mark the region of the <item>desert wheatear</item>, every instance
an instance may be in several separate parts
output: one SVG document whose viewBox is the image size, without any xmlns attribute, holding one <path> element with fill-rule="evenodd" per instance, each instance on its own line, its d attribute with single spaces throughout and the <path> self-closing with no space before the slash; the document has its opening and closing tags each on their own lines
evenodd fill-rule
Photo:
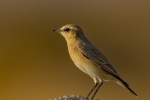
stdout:
<svg viewBox="0 0 150 100">
<path fill-rule="evenodd" d="M 128 89 L 130 92 L 136 96 L 137 96 L 135 92 L 134 92 L 130 89 L 128 84 L 122 79 L 119 76 L 116 71 L 103 54 L 87 39 L 84 34 L 82 30 L 78 25 L 72 24 L 68 24 L 58 29 L 54 29 L 53 31 L 58 32 L 66 39 L 69 53 L 72 60 L 77 67 L 85 73 L 89 75 L 94 80 L 95 84 L 93 88 L 91 90 L 86 97 L 87 99 L 96 87 L 98 87 L 97 88 L 94 93 L 91 99 L 92 100 L 96 94 L 100 87 L 103 83 L 103 81 L 113 81 Z"/>
</svg>

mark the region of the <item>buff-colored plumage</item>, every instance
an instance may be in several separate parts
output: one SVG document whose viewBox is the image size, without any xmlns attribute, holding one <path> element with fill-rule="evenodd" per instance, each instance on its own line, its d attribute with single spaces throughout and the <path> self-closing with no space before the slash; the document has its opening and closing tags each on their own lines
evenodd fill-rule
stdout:
<svg viewBox="0 0 150 100">
<path fill-rule="evenodd" d="M 96 84 L 99 83 L 102 85 L 102 82 L 105 81 L 112 81 L 116 82 L 125 87 L 132 93 L 136 96 L 138 96 L 130 89 L 128 84 L 120 78 L 116 71 L 113 67 L 108 61 L 104 55 L 86 38 L 81 28 L 78 26 L 74 24 L 68 24 L 59 29 L 53 30 L 58 32 L 66 39 L 69 53 L 72 60 L 77 67 L 85 73 L 87 74 L 94 79 L 95 84 Z M 92 88 L 95 89 L 96 85 Z M 91 94 L 92 90 L 89 94 Z M 89 96 L 88 94 L 87 98 Z M 93 98 L 95 96 L 94 94 Z M 97 90 L 98 92 L 98 89 Z"/>
</svg>

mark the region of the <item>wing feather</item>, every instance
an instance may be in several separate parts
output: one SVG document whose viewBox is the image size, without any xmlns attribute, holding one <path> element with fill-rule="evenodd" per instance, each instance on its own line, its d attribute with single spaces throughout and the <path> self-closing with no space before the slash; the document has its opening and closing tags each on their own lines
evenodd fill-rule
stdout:
<svg viewBox="0 0 150 100">
<path fill-rule="evenodd" d="M 106 72 L 110 74 L 118 79 L 120 79 L 120 77 L 118 76 L 116 71 L 113 67 L 108 61 L 104 55 L 92 44 L 90 43 L 86 43 L 82 42 L 78 44 L 78 47 L 77 47 L 80 52 L 87 58 L 95 64 L 101 68 Z"/>
<path fill-rule="evenodd" d="M 77 47 L 78 49 L 85 57 L 98 66 L 102 69 L 109 74 L 113 76 L 119 80 L 118 82 L 124 86 L 132 93 L 136 96 L 137 96 L 134 91 L 130 89 L 128 84 L 123 80 L 121 79 L 113 67 L 108 61 L 104 55 L 91 43 L 88 41 L 88 43 L 84 43 L 84 42 L 79 43 L 78 47 Z"/>
</svg>

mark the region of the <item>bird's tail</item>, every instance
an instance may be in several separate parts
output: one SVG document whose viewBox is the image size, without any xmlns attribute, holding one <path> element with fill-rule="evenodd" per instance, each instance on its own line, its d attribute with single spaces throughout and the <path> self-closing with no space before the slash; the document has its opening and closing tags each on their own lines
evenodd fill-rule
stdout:
<svg viewBox="0 0 150 100">
<path fill-rule="evenodd" d="M 120 78 L 117 82 L 118 84 L 124 87 L 130 91 L 133 95 L 137 97 L 137 94 L 130 88 L 129 87 L 129 86 L 126 82 L 121 79 Z"/>
</svg>

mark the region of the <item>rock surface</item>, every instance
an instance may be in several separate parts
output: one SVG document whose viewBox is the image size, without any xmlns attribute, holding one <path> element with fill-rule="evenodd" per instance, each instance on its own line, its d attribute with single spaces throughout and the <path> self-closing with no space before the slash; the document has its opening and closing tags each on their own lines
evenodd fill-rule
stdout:
<svg viewBox="0 0 150 100">
<path fill-rule="evenodd" d="M 80 96 L 80 95 L 65 95 L 65 96 L 61 96 L 57 98 L 52 98 L 48 100 L 87 100 L 87 99 L 85 99 L 83 96 Z M 89 100 L 89 99 L 88 100 Z"/>
</svg>

